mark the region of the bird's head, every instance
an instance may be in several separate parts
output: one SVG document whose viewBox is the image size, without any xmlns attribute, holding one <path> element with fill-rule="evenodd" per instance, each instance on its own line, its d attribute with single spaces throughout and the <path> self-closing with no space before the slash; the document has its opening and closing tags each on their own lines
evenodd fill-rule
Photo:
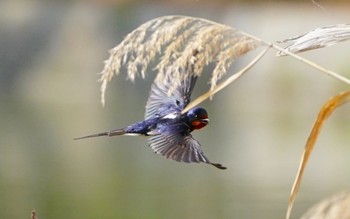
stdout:
<svg viewBox="0 0 350 219">
<path fill-rule="evenodd" d="M 199 107 L 189 110 L 186 114 L 190 125 L 191 125 L 193 129 L 200 129 L 208 125 L 209 121 L 207 111 L 204 109 Z"/>
</svg>

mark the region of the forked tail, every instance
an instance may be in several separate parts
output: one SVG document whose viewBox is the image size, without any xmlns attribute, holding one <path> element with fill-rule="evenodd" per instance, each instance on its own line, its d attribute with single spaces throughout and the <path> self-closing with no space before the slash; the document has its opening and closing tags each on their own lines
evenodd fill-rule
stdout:
<svg viewBox="0 0 350 219">
<path fill-rule="evenodd" d="M 97 137 L 104 136 L 109 136 L 109 137 L 118 135 L 122 135 L 126 134 L 126 131 L 123 129 L 115 129 L 117 130 L 106 131 L 108 132 L 103 132 L 95 134 L 85 136 L 76 138 L 74 138 L 74 140 L 78 140 L 81 139 Z"/>
<path fill-rule="evenodd" d="M 222 169 L 223 170 L 228 168 L 222 165 L 223 164 L 215 163 L 208 163 L 214 166 L 219 169 Z"/>
</svg>

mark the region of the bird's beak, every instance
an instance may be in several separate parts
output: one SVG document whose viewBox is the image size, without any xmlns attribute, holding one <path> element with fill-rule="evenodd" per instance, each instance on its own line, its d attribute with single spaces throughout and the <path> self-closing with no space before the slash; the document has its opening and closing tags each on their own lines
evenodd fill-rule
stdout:
<svg viewBox="0 0 350 219">
<path fill-rule="evenodd" d="M 206 126 L 209 122 L 209 119 L 207 118 L 205 119 L 201 119 L 200 122 L 206 124 Z"/>
</svg>

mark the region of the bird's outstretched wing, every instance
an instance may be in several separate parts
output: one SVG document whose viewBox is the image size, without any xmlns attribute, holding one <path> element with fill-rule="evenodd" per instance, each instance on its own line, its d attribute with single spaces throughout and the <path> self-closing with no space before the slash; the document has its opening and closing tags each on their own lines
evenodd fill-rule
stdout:
<svg viewBox="0 0 350 219">
<path fill-rule="evenodd" d="M 174 113 L 180 113 L 187 106 L 190 101 L 190 97 L 196 82 L 198 76 L 191 75 L 186 78 L 180 82 L 178 86 L 174 89 L 173 93 L 169 97 L 169 90 L 174 84 L 173 79 L 168 76 L 166 76 L 160 80 L 155 80 L 152 85 L 147 103 L 145 109 L 145 120 L 155 116 L 162 116 L 166 114 Z"/>
<path fill-rule="evenodd" d="M 169 159 L 171 159 L 180 162 L 187 162 L 185 163 L 198 162 L 196 163 L 202 162 L 210 164 L 220 169 L 227 169 L 220 164 L 210 162 L 208 158 L 204 154 L 201 148 L 200 144 L 197 140 L 193 138 L 191 134 L 186 134 L 185 136 L 179 132 L 164 132 L 162 134 L 150 137 L 148 140 L 152 149 L 157 153 L 162 155 Z"/>
</svg>

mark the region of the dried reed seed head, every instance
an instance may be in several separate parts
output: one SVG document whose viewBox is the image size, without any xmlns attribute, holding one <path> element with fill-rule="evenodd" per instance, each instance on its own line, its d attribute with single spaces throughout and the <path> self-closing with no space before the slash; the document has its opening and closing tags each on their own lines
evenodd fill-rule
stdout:
<svg viewBox="0 0 350 219">
<path fill-rule="evenodd" d="M 321 201 L 316 204 L 309 209 L 301 218 L 302 219 L 311 219 L 315 218 L 320 219 L 346 219 L 350 218 L 350 192 L 348 191 L 343 191 L 343 192 L 336 194 Z"/>
<path fill-rule="evenodd" d="M 123 41 L 110 51 L 110 57 L 105 62 L 100 81 L 102 82 L 101 89 L 101 100 L 103 105 L 105 101 L 105 93 L 108 83 L 114 75 L 118 75 L 123 64 L 127 71 L 128 78 L 133 81 L 138 75 L 144 78 L 149 65 L 159 54 L 160 56 L 156 69 L 158 73 L 157 79 L 171 77 L 173 82 L 170 88 L 169 96 L 180 83 L 185 78 L 193 74 L 200 76 L 205 66 L 213 62 L 216 66 L 213 72 L 211 81 L 212 87 L 216 85 L 216 82 L 226 73 L 229 66 L 233 63 L 236 58 L 257 47 L 258 42 L 252 39 L 247 37 L 237 30 L 228 26 L 213 22 L 205 19 L 182 16 L 167 16 L 154 19 L 145 23 L 127 35 Z"/>
<path fill-rule="evenodd" d="M 223 75 L 227 72 L 227 70 L 230 66 L 235 60 L 238 57 L 242 56 L 248 52 L 258 47 L 258 43 L 257 43 L 253 40 L 247 37 L 242 37 L 239 42 L 232 44 L 221 51 L 218 55 L 218 59 L 216 63 L 216 65 L 213 71 L 211 81 L 211 90 L 213 90 L 216 85 L 217 81 L 221 79 Z"/>
<path fill-rule="evenodd" d="M 280 43 L 291 42 L 291 44 L 285 47 L 286 50 L 293 53 L 297 53 L 306 51 L 314 49 L 321 48 L 329 46 L 345 41 L 350 40 L 350 24 L 339 24 L 337 25 L 333 25 L 321 27 L 305 33 L 301 35 L 296 36 L 280 41 Z M 287 55 L 284 52 L 280 51 L 276 55 L 281 56 Z"/>
</svg>

